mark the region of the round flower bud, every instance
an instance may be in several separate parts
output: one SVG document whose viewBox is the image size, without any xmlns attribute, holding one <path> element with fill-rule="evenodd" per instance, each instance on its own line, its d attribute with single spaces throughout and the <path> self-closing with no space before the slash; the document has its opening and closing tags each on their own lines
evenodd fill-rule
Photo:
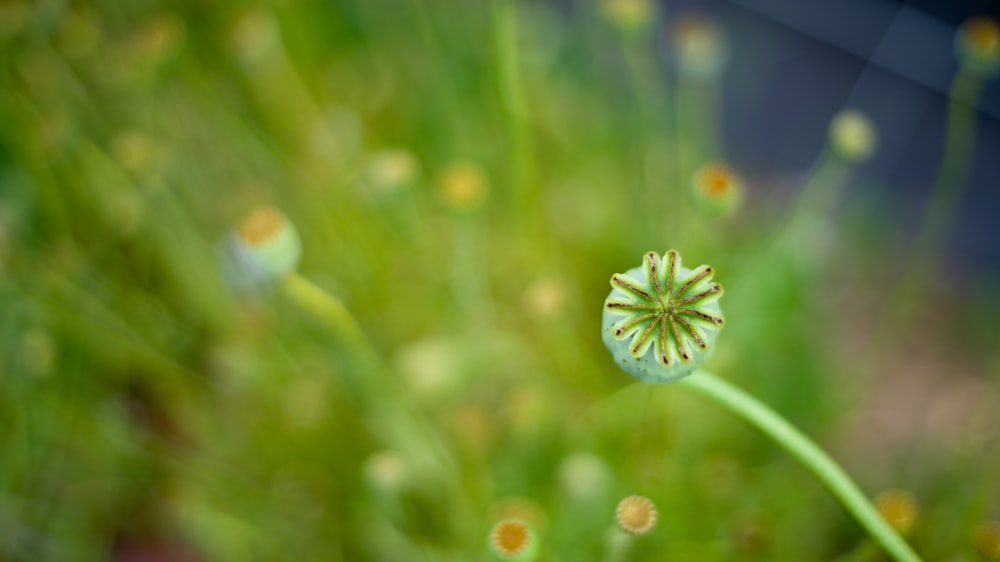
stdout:
<svg viewBox="0 0 1000 562">
<path fill-rule="evenodd" d="M 904 490 L 890 489 L 882 492 L 875 497 L 874 502 L 876 509 L 885 521 L 895 530 L 902 535 L 906 535 L 913 527 L 917 520 L 919 513 L 919 504 L 913 495 Z"/>
<path fill-rule="evenodd" d="M 602 0 L 601 5 L 602 14 L 610 23 L 624 32 L 629 33 L 639 32 L 650 27 L 654 20 L 655 14 L 655 3 L 651 0 Z"/>
<path fill-rule="evenodd" d="M 692 198 L 698 208 L 710 216 L 717 216 L 727 214 L 737 208 L 742 200 L 743 194 L 742 182 L 730 167 L 722 163 L 712 162 L 701 166 L 693 175 L 691 185 Z"/>
<path fill-rule="evenodd" d="M 523 520 L 516 518 L 510 518 L 498 522 L 493 528 L 489 537 L 489 545 L 494 554 L 503 559 L 516 560 L 532 560 L 537 553 L 537 540 L 531 527 Z"/>
<path fill-rule="evenodd" d="M 251 8 L 239 14 L 231 27 L 228 38 L 231 49 L 242 63 L 251 66 L 259 63 L 280 50 L 281 46 L 280 28 L 277 20 L 273 14 L 261 8 Z"/>
<path fill-rule="evenodd" d="M 293 271 L 297 267 L 301 254 L 301 244 L 298 232 L 286 215 L 276 208 L 267 206 L 256 209 L 244 220 L 237 230 L 231 233 L 227 240 L 229 277 L 237 286 L 246 288 L 269 284 L 281 279 Z"/>
<path fill-rule="evenodd" d="M 1000 522 L 994 521 L 990 521 L 979 524 L 972 533 L 972 545 L 975 552 L 980 559 L 986 562 L 1000 562 Z"/>
<path fill-rule="evenodd" d="M 878 137 L 875 127 L 866 115 L 854 109 L 844 109 L 837 113 L 832 119 L 829 126 L 829 142 L 832 149 L 837 155 L 849 162 L 862 162 L 870 158 L 874 153 L 877 147 Z"/>
<path fill-rule="evenodd" d="M 680 16 L 670 28 L 669 37 L 678 69 L 684 76 L 698 80 L 709 80 L 718 77 L 726 67 L 729 59 L 729 49 L 725 33 L 714 20 L 704 15 L 691 13 Z"/>
<path fill-rule="evenodd" d="M 955 47 L 956 55 L 961 65 L 975 75 L 984 79 L 994 77 L 1000 70 L 1000 24 L 993 18 L 982 16 L 977 16 L 966 21 L 959 27 L 955 39 Z"/>
<path fill-rule="evenodd" d="M 612 291 L 605 301 L 602 322 L 602 338 L 618 366 L 632 376 L 651 383 L 671 382 L 688 375 L 712 354 L 717 333 L 725 324 L 718 301 L 723 293 L 721 285 L 711 281 L 715 269 L 704 264 L 693 269 L 683 268 L 678 251 L 670 250 L 661 258 L 654 252 L 645 253 L 643 264 L 611 278 Z"/>
<path fill-rule="evenodd" d="M 411 152 L 405 149 L 384 149 L 374 152 L 368 159 L 364 175 L 364 183 L 375 195 L 389 195 L 409 187 L 416 179 L 419 172 L 419 162 Z"/>
<path fill-rule="evenodd" d="M 451 165 L 442 172 L 438 181 L 439 195 L 443 203 L 451 210 L 458 213 L 464 213 L 473 211 L 481 207 L 488 194 L 488 184 L 485 174 L 478 165 L 470 162 L 459 162 Z"/>
<path fill-rule="evenodd" d="M 364 463 L 364 478 L 373 489 L 382 493 L 393 494 L 398 493 L 409 485 L 412 477 L 409 462 L 398 452 L 391 450 L 384 450 L 372 454 Z"/>
<path fill-rule="evenodd" d="M 635 535 L 642 535 L 648 533 L 655 525 L 657 518 L 657 513 L 655 505 L 652 501 L 645 497 L 637 495 L 632 495 L 621 500 L 616 509 L 615 515 L 618 526 L 625 532 Z"/>
<path fill-rule="evenodd" d="M 609 489 L 612 478 L 610 467 L 602 458 L 592 453 L 581 452 L 569 455 L 559 463 L 557 474 L 559 484 L 573 500 L 585 502 L 599 498 Z"/>
</svg>

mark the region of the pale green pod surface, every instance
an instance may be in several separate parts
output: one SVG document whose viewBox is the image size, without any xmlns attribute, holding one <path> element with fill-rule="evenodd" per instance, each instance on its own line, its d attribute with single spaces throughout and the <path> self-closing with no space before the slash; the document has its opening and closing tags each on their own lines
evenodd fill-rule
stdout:
<svg viewBox="0 0 1000 562">
<path fill-rule="evenodd" d="M 723 293 L 721 285 L 712 281 L 714 269 L 704 264 L 693 269 L 683 268 L 678 252 L 670 250 L 661 258 L 654 252 L 647 252 L 642 265 L 611 277 L 612 290 L 605 301 L 602 322 L 602 339 L 621 369 L 635 377 L 650 383 L 672 382 L 688 375 L 711 355 L 719 331 L 725 323 L 718 301 Z"/>
<path fill-rule="evenodd" d="M 292 272 L 298 265 L 301 255 L 301 242 L 297 229 L 284 213 L 272 207 L 264 207 L 254 211 L 238 228 L 228 236 L 225 244 L 224 271 L 227 278 L 237 289 L 249 289 L 265 287 L 276 282 Z"/>
</svg>

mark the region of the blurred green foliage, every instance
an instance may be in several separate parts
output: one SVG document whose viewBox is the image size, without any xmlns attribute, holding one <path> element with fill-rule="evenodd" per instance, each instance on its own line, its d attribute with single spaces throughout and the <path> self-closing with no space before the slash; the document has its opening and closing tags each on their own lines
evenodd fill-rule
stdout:
<svg viewBox="0 0 1000 562">
<path fill-rule="evenodd" d="M 658 527 L 634 542 L 633 560 L 827 560 L 855 550 L 865 537 L 805 471 L 739 421 L 665 386 L 632 385 L 599 343 L 599 317 L 610 274 L 632 268 L 646 250 L 680 249 L 689 264 L 711 263 L 724 287 L 727 325 L 709 367 L 768 401 L 840 457 L 868 492 L 905 487 L 923 506 L 910 541 L 929 560 L 970 559 L 975 524 L 997 515 L 997 388 L 988 376 L 994 351 L 973 305 L 943 291 L 915 329 L 876 334 L 871 330 L 895 281 L 884 264 L 886 232 L 805 194 L 796 206 L 748 177 L 742 206 L 722 216 L 702 216 L 690 198 L 690 175 L 704 162 L 726 159 L 719 141 L 716 80 L 665 77 L 657 25 L 615 28 L 588 2 L 560 11 L 544 2 L 424 2 L 286 0 L 247 8 L 235 2 L 45 1 L 0 3 L 0 560 L 488 560 L 487 533 L 500 516 L 519 515 L 536 527 L 543 560 L 600 560 L 619 499 L 641 493 L 659 506 Z M 251 293 L 229 287 L 219 268 L 224 237 L 261 204 L 283 208 L 302 234 L 302 274 L 347 304 L 378 355 L 365 359 L 277 287 Z M 849 164 L 828 156 L 801 193 L 833 193 L 851 178 Z"/>
</svg>

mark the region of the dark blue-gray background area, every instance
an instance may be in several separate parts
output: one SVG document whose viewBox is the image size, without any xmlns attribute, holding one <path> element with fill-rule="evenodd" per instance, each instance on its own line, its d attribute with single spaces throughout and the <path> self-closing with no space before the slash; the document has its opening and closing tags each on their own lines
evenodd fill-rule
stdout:
<svg viewBox="0 0 1000 562">
<path fill-rule="evenodd" d="M 824 144 L 828 119 L 842 107 L 856 107 L 869 115 L 877 126 L 880 138 L 877 156 L 861 167 L 852 185 L 852 198 L 880 201 L 875 208 L 883 223 L 899 229 L 897 240 L 904 250 L 922 221 L 925 206 L 940 165 L 943 152 L 948 96 L 958 66 L 952 51 L 956 29 L 966 19 L 979 14 L 1000 17 L 999 2 L 901 2 L 893 0 L 841 0 L 834 2 L 791 0 L 736 0 L 728 2 L 669 2 L 667 8 L 678 11 L 691 7 L 712 12 L 722 22 L 733 41 L 732 61 L 724 88 L 725 143 L 733 160 L 751 173 L 766 174 L 766 169 L 807 170 Z M 992 284 L 1000 281 L 1000 79 L 987 82 L 977 103 L 974 150 L 963 202 L 949 244 L 949 263 L 969 276 Z"/>
<path fill-rule="evenodd" d="M 844 106 L 863 110 L 879 130 L 879 150 L 873 159 L 858 168 L 845 203 L 862 203 L 889 232 L 896 251 L 886 257 L 889 266 L 899 266 L 922 221 L 927 201 L 938 173 L 943 152 L 949 91 L 958 69 L 953 47 L 957 26 L 972 16 L 987 15 L 1000 20 L 1000 1 L 862 0 L 660 0 L 661 16 L 667 20 L 691 10 L 710 15 L 725 28 L 732 53 L 729 67 L 722 81 L 722 124 L 726 155 L 748 178 L 776 182 L 772 187 L 754 185 L 759 189 L 794 189 L 780 186 L 778 178 L 808 173 L 825 145 L 829 119 Z M 961 207 L 948 244 L 948 268 L 956 277 L 981 287 L 1000 284 L 1000 78 L 986 83 L 976 106 L 974 153 Z M 559 2 L 572 10 L 576 2 Z"/>
</svg>

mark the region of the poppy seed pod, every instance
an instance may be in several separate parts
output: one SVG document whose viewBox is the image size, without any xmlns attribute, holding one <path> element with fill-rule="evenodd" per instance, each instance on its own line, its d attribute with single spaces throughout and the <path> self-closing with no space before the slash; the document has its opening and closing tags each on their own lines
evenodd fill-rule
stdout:
<svg viewBox="0 0 1000 562">
<path fill-rule="evenodd" d="M 848 162 L 857 163 L 868 160 L 874 153 L 877 147 L 878 139 L 877 131 L 868 117 L 861 112 L 853 109 L 844 109 L 837 113 L 831 120 L 829 127 L 829 142 L 832 149 L 837 155 Z"/>
<path fill-rule="evenodd" d="M 651 0 L 601 0 L 601 10 L 606 20 L 624 33 L 637 33 L 649 28 L 655 20 L 656 11 L 656 4 Z"/>
<path fill-rule="evenodd" d="M 743 194 L 742 182 L 729 166 L 722 163 L 714 162 L 701 166 L 693 175 L 691 186 L 692 199 L 700 210 L 710 216 L 719 216 L 727 214 L 737 208 L 742 200 Z"/>
<path fill-rule="evenodd" d="M 602 322 L 602 339 L 621 369 L 633 376 L 649 383 L 669 382 L 685 377 L 712 354 L 716 336 L 725 323 L 718 302 L 723 292 L 722 285 L 711 281 L 715 269 L 702 265 L 692 270 L 683 267 L 678 251 L 670 250 L 661 258 L 654 252 L 646 252 L 643 264 L 611 278 L 612 291 L 605 301 Z"/>
<path fill-rule="evenodd" d="M 958 29 L 955 39 L 955 47 L 956 57 L 962 66 L 981 79 L 993 78 L 1000 70 L 1000 23 L 990 17 L 978 16 L 965 21 Z"/>
<path fill-rule="evenodd" d="M 717 78 L 727 67 L 729 59 L 729 48 L 725 32 L 712 18 L 701 14 L 689 13 L 678 18 L 670 28 L 669 37 L 678 69 L 686 77 L 700 81 L 707 81 Z"/>
<path fill-rule="evenodd" d="M 537 553 L 537 539 L 533 530 L 524 520 L 517 518 L 510 518 L 498 522 L 491 531 L 489 539 L 490 549 L 500 558 L 510 560 L 532 560 Z"/>
<path fill-rule="evenodd" d="M 657 518 L 657 513 L 655 505 L 652 501 L 645 497 L 637 495 L 633 495 L 625 498 L 619 502 L 615 514 L 617 523 L 622 530 L 632 535 L 642 535 L 648 533 L 655 525 Z"/>
<path fill-rule="evenodd" d="M 262 207 L 253 211 L 229 236 L 226 244 L 228 260 L 227 275 L 234 284 L 242 288 L 257 287 L 275 282 L 285 277 L 297 267 L 301 256 L 301 242 L 296 228 L 284 213 L 273 207 Z"/>
</svg>

